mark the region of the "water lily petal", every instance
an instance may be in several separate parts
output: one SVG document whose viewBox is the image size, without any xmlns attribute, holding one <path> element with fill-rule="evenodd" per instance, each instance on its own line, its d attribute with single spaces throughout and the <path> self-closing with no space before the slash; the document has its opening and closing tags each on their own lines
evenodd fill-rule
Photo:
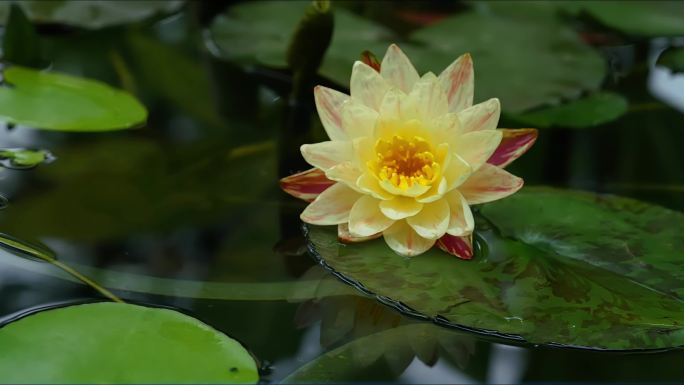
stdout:
<svg viewBox="0 0 684 385">
<path fill-rule="evenodd" d="M 296 174 L 291 175 L 280 180 L 280 186 L 283 191 L 296 198 L 311 202 L 321 193 L 333 185 L 335 182 L 327 178 L 325 174 L 321 169 L 313 168 Z"/>
<path fill-rule="evenodd" d="M 434 244 L 436 240 L 430 240 L 419 236 L 404 220 L 396 222 L 389 228 L 383 232 L 383 236 L 388 246 L 398 254 L 409 257 L 421 254 L 430 249 Z"/>
<path fill-rule="evenodd" d="M 458 112 L 471 106 L 473 102 L 474 88 L 474 76 L 472 59 L 470 54 L 466 53 L 458 58 L 443 71 L 439 76 L 439 81 L 446 92 L 448 101 L 449 112 Z"/>
<path fill-rule="evenodd" d="M 349 231 L 348 223 L 338 224 L 338 238 L 341 242 L 346 243 L 355 243 L 362 242 L 378 238 L 382 236 L 382 233 L 377 233 L 370 236 L 362 237 L 354 235 Z"/>
<path fill-rule="evenodd" d="M 351 97 L 371 108 L 378 111 L 383 98 L 389 87 L 388 83 L 376 70 L 360 61 L 356 61 L 353 66 L 350 84 Z"/>
<path fill-rule="evenodd" d="M 349 217 L 349 229 L 352 234 L 359 236 L 371 236 L 386 229 L 392 225 L 395 221 L 385 216 L 381 211 L 379 207 L 380 203 L 386 201 L 381 201 L 370 196 L 366 195 L 356 201 L 351 210 Z"/>
<path fill-rule="evenodd" d="M 343 127 L 341 113 L 343 104 L 350 99 L 349 95 L 337 91 L 323 86 L 315 86 L 314 93 L 315 102 L 320 119 L 323 126 L 330 139 L 334 141 L 341 140 L 347 140 L 347 136 Z"/>
<path fill-rule="evenodd" d="M 466 200 L 458 190 L 453 190 L 444 197 L 449 204 L 450 216 L 449 224 L 446 231 L 449 234 L 455 236 L 463 236 L 472 233 L 474 226 L 474 219 L 469 206 Z"/>
<path fill-rule="evenodd" d="M 488 160 L 498 147 L 502 139 L 502 132 L 498 130 L 472 131 L 459 137 L 455 144 L 455 152 L 463 158 L 471 167 L 474 172 L 484 163 Z"/>
<path fill-rule="evenodd" d="M 441 177 L 438 182 L 433 184 L 431 188 L 427 192 L 416 198 L 416 201 L 423 203 L 430 203 L 442 198 L 442 197 L 448 190 L 448 183 L 446 177 Z"/>
<path fill-rule="evenodd" d="M 382 124 L 376 125 L 376 130 L 382 128 L 382 126 L 396 126 L 399 121 L 407 120 L 404 116 L 404 110 L 403 106 L 405 103 L 407 96 L 404 92 L 396 88 L 390 88 L 384 96 L 379 109 L 379 114 Z M 376 137 L 381 136 L 376 132 Z"/>
<path fill-rule="evenodd" d="M 393 199 L 394 195 L 391 194 L 384 190 L 379 184 L 377 177 L 367 172 L 358 177 L 356 184 L 358 189 L 378 199 L 385 200 Z"/>
<path fill-rule="evenodd" d="M 458 113 L 458 115 L 461 121 L 461 132 L 464 133 L 483 130 L 493 130 L 497 128 L 501 109 L 499 100 L 497 98 L 493 98 L 468 108 Z"/>
<path fill-rule="evenodd" d="M 442 88 L 436 76 L 432 73 L 427 73 L 417 81 L 401 107 L 401 111 L 403 119 L 417 119 L 421 121 L 429 121 L 441 116 L 449 112 L 449 108 L 446 91 Z"/>
<path fill-rule="evenodd" d="M 406 189 L 399 188 L 393 184 L 388 180 L 382 180 L 378 182 L 382 188 L 387 192 L 394 195 L 409 197 L 416 197 L 421 195 L 425 193 L 432 187 L 428 185 L 423 185 L 416 183 Z"/>
<path fill-rule="evenodd" d="M 354 204 L 361 195 L 357 192 L 342 183 L 336 183 L 322 193 L 310 204 L 306 208 L 300 216 L 301 220 L 307 223 L 318 225 L 331 225 L 349 222 L 349 214 Z"/>
<path fill-rule="evenodd" d="M 303 144 L 300 149 L 305 160 L 310 164 L 321 169 L 326 170 L 343 162 L 351 160 L 353 157 L 353 151 L 352 142 L 346 141 L 328 141 L 312 144 Z"/>
<path fill-rule="evenodd" d="M 346 161 L 348 162 L 341 163 L 329 169 L 325 173 L 326 177 L 331 180 L 343 183 L 349 187 L 359 192 L 364 192 L 358 188 L 357 183 L 357 179 L 361 176 L 361 172 L 352 162 Z"/>
<path fill-rule="evenodd" d="M 497 200 L 508 196 L 519 190 L 523 185 L 522 179 L 496 166 L 485 163 L 462 184 L 459 189 L 470 205 L 485 203 Z"/>
<path fill-rule="evenodd" d="M 378 118 L 378 112 L 355 100 L 351 100 L 342 106 L 342 125 L 349 139 L 354 139 L 366 136 L 372 136 L 376 122 Z"/>
<path fill-rule="evenodd" d="M 388 82 L 406 93 L 410 92 L 419 77 L 418 73 L 409 59 L 397 45 L 393 44 L 389 46 L 389 47 L 382 61 L 380 68 L 380 73 Z"/>
<path fill-rule="evenodd" d="M 423 208 L 423 204 L 417 201 L 413 198 L 399 196 L 395 196 L 393 199 L 380 202 L 379 207 L 384 215 L 394 220 L 400 220 L 417 214 Z"/>
<path fill-rule="evenodd" d="M 499 129 L 503 134 L 502 141 L 496 150 L 491 156 L 487 162 L 496 166 L 502 167 L 506 166 L 525 153 L 535 142 L 538 135 L 538 130 L 531 128 L 526 129 Z"/>
<path fill-rule="evenodd" d="M 472 234 L 462 237 L 454 236 L 447 234 L 440 238 L 436 243 L 439 248 L 444 251 L 459 258 L 463 259 L 468 260 L 473 258 L 472 239 Z"/>
<path fill-rule="evenodd" d="M 430 203 L 424 205 L 422 210 L 417 214 L 406 219 L 406 221 L 421 237 L 429 239 L 437 239 L 444 235 L 449 225 L 449 217 L 450 215 L 449 206 L 446 200 L 443 199 Z"/>
<path fill-rule="evenodd" d="M 448 163 L 443 173 L 443 175 L 447 182 L 447 191 L 450 191 L 464 183 L 469 178 L 472 173 L 472 168 L 464 159 L 457 154 L 452 154 Z"/>
</svg>

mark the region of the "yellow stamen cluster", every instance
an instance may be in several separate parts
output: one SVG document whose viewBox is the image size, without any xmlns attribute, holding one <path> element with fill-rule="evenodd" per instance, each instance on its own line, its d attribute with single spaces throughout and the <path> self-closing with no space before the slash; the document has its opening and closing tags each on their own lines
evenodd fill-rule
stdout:
<svg viewBox="0 0 684 385">
<path fill-rule="evenodd" d="M 387 140 L 382 138 L 378 139 L 375 145 L 376 159 L 370 162 L 369 166 L 376 174 L 381 181 L 387 180 L 397 187 L 405 190 L 417 183 L 424 186 L 431 183 L 438 167 L 430 144 L 420 136 L 414 136 L 408 139 L 395 134 L 391 139 Z"/>
</svg>

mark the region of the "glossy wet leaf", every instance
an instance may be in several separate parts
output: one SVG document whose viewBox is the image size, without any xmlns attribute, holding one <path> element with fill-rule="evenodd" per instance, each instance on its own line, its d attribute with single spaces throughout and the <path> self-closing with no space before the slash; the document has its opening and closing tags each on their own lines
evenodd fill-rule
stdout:
<svg viewBox="0 0 684 385">
<path fill-rule="evenodd" d="M 0 328 L 0 345 L 4 348 L 0 359 L 0 376 L 5 383 L 256 383 L 258 379 L 257 365 L 249 352 L 236 341 L 196 319 L 168 309 L 148 308 L 129 304 L 96 303 L 45 310 L 10 323 Z"/>
<path fill-rule="evenodd" d="M 533 127 L 554 127 L 582 128 L 596 126 L 609 122 L 618 118 L 627 112 L 628 106 L 627 100 L 619 94 L 608 92 L 598 92 L 587 97 L 556 106 L 541 109 L 514 116 L 514 118 L 519 120 Z"/>
<path fill-rule="evenodd" d="M 581 91 L 597 89 L 605 73 L 603 60 L 597 52 L 582 43 L 574 31 L 546 13 L 531 21 L 527 18 L 470 12 L 451 17 L 436 24 L 416 31 L 408 42 L 402 42 L 390 29 L 335 6 L 335 28 L 332 42 L 327 52 L 319 73 L 344 87 L 348 87 L 353 62 L 366 50 L 383 56 L 389 44 L 398 42 L 416 64 L 420 72 L 440 72 L 462 53 L 469 52 L 473 54 L 476 76 L 476 100 L 484 100 L 494 96 L 502 99 L 502 108 L 513 113 L 550 102 L 577 97 Z M 218 17 L 211 27 L 212 37 L 210 45 L 219 56 L 245 63 L 276 67 L 286 67 L 285 50 L 297 22 L 303 13 L 306 2 L 298 5 L 286 2 L 270 2 L 260 1 L 231 7 L 226 14 Z M 253 33 L 247 35 L 242 32 L 248 27 Z"/>
<path fill-rule="evenodd" d="M 684 72 L 684 47 L 673 47 L 664 51 L 658 59 L 657 64 L 664 66 L 668 68 L 674 72 Z"/>
<path fill-rule="evenodd" d="M 84 1 L 75 0 L 24 0 L 16 2 L 21 6 L 32 21 L 39 23 L 64 24 L 91 29 L 97 29 L 125 23 L 130 23 L 143 20 L 151 16 L 173 12 L 181 7 L 184 2 L 179 0 L 161 1 L 154 1 L 146 0 L 133 2 L 112 0 Z M 0 6 L 0 21 L 5 19 L 10 7 L 10 2 L 2 2 Z"/>
<path fill-rule="evenodd" d="M 37 71 L 22 67 L 13 66 L 3 70 L 4 83 L 0 88 L 0 121 L 42 129 L 64 131 L 76 131 L 87 132 L 106 131 L 130 128 L 144 123 L 147 117 L 147 112 L 144 106 L 128 93 L 113 88 L 100 82 L 57 73 Z"/>
<path fill-rule="evenodd" d="M 334 271 L 358 283 L 378 296 L 387 297 L 400 309 L 417 312 L 441 323 L 537 344 L 555 344 L 596 349 L 622 350 L 671 348 L 684 345 L 684 331 L 679 322 L 684 316 L 682 302 L 684 275 L 680 264 L 684 241 L 679 231 L 684 225 L 684 214 L 626 198 L 571 191 L 540 188 L 529 188 L 506 199 L 483 206 L 482 213 L 499 230 L 483 228 L 483 218 L 479 219 L 478 235 L 486 241 L 486 249 L 470 261 L 462 261 L 435 249 L 411 260 L 397 256 L 380 240 L 359 244 L 342 245 L 337 242 L 335 229 L 325 227 L 311 227 L 309 237 L 320 258 Z"/>
<path fill-rule="evenodd" d="M 640 0 L 628 1 L 606 0 L 594 0 L 592 1 L 564 1 L 557 4 L 565 9 L 574 12 L 582 11 L 587 13 L 605 26 L 619 31 L 629 35 L 652 37 L 665 36 L 679 36 L 684 35 L 684 2 L 673 0 Z"/>
</svg>

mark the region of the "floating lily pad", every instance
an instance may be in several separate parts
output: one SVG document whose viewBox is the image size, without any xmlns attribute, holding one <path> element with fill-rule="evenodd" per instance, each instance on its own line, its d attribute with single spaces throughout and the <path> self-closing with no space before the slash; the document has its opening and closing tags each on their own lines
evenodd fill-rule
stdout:
<svg viewBox="0 0 684 385">
<path fill-rule="evenodd" d="M 133 127 L 144 123 L 147 117 L 147 110 L 135 98 L 127 93 L 108 86 L 101 82 L 79 78 L 63 74 L 37 71 L 17 66 L 13 66 L 3 70 L 4 84 L 0 85 L 0 121 L 49 130 L 90 132 L 115 130 Z"/>
<path fill-rule="evenodd" d="M 332 41 L 319 72 L 344 87 L 348 86 L 353 63 L 365 49 L 382 56 L 390 43 L 398 42 L 416 64 L 420 72 L 440 72 L 462 53 L 469 52 L 473 53 L 476 75 L 476 100 L 483 100 L 493 97 L 500 97 L 504 110 L 516 112 L 547 103 L 579 96 L 581 91 L 597 89 L 605 73 L 604 62 L 598 53 L 581 42 L 575 32 L 545 12 L 532 22 L 527 18 L 472 12 L 457 15 L 413 33 L 409 42 L 403 42 L 390 30 L 339 7 L 335 7 L 335 27 Z M 288 43 L 307 3 L 259 1 L 233 6 L 223 15 L 218 17 L 210 28 L 212 38 L 209 43 L 214 53 L 222 57 L 244 63 L 284 68 L 286 64 L 285 56 Z M 251 32 L 248 36 L 243 33 L 247 27 Z"/>
<path fill-rule="evenodd" d="M 664 66 L 670 69 L 674 72 L 684 72 L 684 47 L 678 47 L 665 50 L 658 59 L 657 64 Z"/>
<path fill-rule="evenodd" d="M 542 13 L 532 13 L 528 17 L 472 12 L 467 12 L 449 18 L 413 33 L 411 37 L 424 45 L 418 49 L 406 49 L 416 66 L 424 71 L 440 71 L 453 61 L 457 55 L 468 51 L 473 57 L 475 76 L 475 99 L 481 101 L 493 97 L 501 98 L 502 108 L 509 112 L 518 112 L 544 104 L 575 98 L 584 90 L 598 90 L 605 73 L 605 63 L 597 52 L 582 42 L 575 32 L 555 18 Z M 534 15 L 545 16 L 529 20 Z"/>
<path fill-rule="evenodd" d="M 627 112 L 628 106 L 627 100 L 619 94 L 608 92 L 600 92 L 584 98 L 564 104 L 533 111 L 514 116 L 514 118 L 535 127 L 550 127 L 552 126 L 574 128 L 582 128 L 600 125 L 615 120 Z"/>
<path fill-rule="evenodd" d="M 410 260 L 394 254 L 381 240 L 349 245 L 339 244 L 333 227 L 310 227 L 308 236 L 313 250 L 319 259 L 331 269 L 403 311 L 435 320 L 439 323 L 520 342 L 611 350 L 665 349 L 684 345 L 684 331 L 680 322 L 684 317 L 684 272 L 681 268 L 681 255 L 684 245 L 680 230 L 684 224 L 684 214 L 630 199 L 571 191 L 529 187 L 514 196 L 482 207 L 482 214 L 491 221 L 493 228 L 483 229 L 480 217 L 478 235 L 486 241 L 485 249 L 471 261 L 462 261 L 436 249 Z"/>
<path fill-rule="evenodd" d="M 157 14 L 163 14 L 172 12 L 180 8 L 184 2 L 179 0 L 163 1 L 145 1 L 125 2 L 114 0 L 82 1 L 73 0 L 24 0 L 18 2 L 32 21 L 39 23 L 64 24 L 91 29 L 97 29 L 115 25 L 139 21 Z M 0 22 L 4 21 L 9 11 L 11 2 L 2 2 L 0 6 Z"/>
<path fill-rule="evenodd" d="M 249 352 L 236 341 L 193 318 L 171 310 L 112 303 L 94 303 L 42 311 L 10 323 L 0 329 L 0 344 L 4 352 L 0 357 L 0 380 L 5 383 L 258 383 L 257 365 Z"/>
<path fill-rule="evenodd" d="M 679 36 L 684 35 L 684 4 L 680 1 L 645 0 L 637 1 L 593 0 L 595 1 L 564 1 L 557 4 L 567 10 L 575 12 L 580 11 L 585 11 L 606 26 L 630 35 L 651 37 L 666 36 Z"/>
</svg>

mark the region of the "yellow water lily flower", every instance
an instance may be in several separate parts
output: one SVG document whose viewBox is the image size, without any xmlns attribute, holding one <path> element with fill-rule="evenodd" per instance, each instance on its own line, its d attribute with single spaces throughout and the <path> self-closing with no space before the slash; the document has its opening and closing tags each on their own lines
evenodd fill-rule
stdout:
<svg viewBox="0 0 684 385">
<path fill-rule="evenodd" d="M 378 70 L 358 60 L 353 66 L 349 95 L 321 86 L 315 87 L 315 99 L 319 117 L 331 141 L 303 145 L 300 150 L 306 161 L 316 168 L 282 179 L 281 184 L 284 190 L 297 197 L 312 201 L 300 216 L 304 222 L 316 225 L 338 225 L 340 238 L 348 242 L 362 241 L 382 236 L 389 247 L 399 254 L 410 257 L 421 254 L 436 244 L 444 250 L 465 259 L 472 258 L 471 236 L 474 226 L 470 205 L 485 203 L 506 197 L 522 188 L 523 180 L 509 173 L 502 168 L 526 151 L 535 141 L 537 133 L 535 129 L 514 130 L 496 129 L 500 113 L 500 102 L 494 98 L 473 106 L 474 82 L 472 60 L 468 54 L 459 57 L 438 76 L 430 72 L 420 76 L 406 55 L 395 45 L 390 45 Z"/>
</svg>

